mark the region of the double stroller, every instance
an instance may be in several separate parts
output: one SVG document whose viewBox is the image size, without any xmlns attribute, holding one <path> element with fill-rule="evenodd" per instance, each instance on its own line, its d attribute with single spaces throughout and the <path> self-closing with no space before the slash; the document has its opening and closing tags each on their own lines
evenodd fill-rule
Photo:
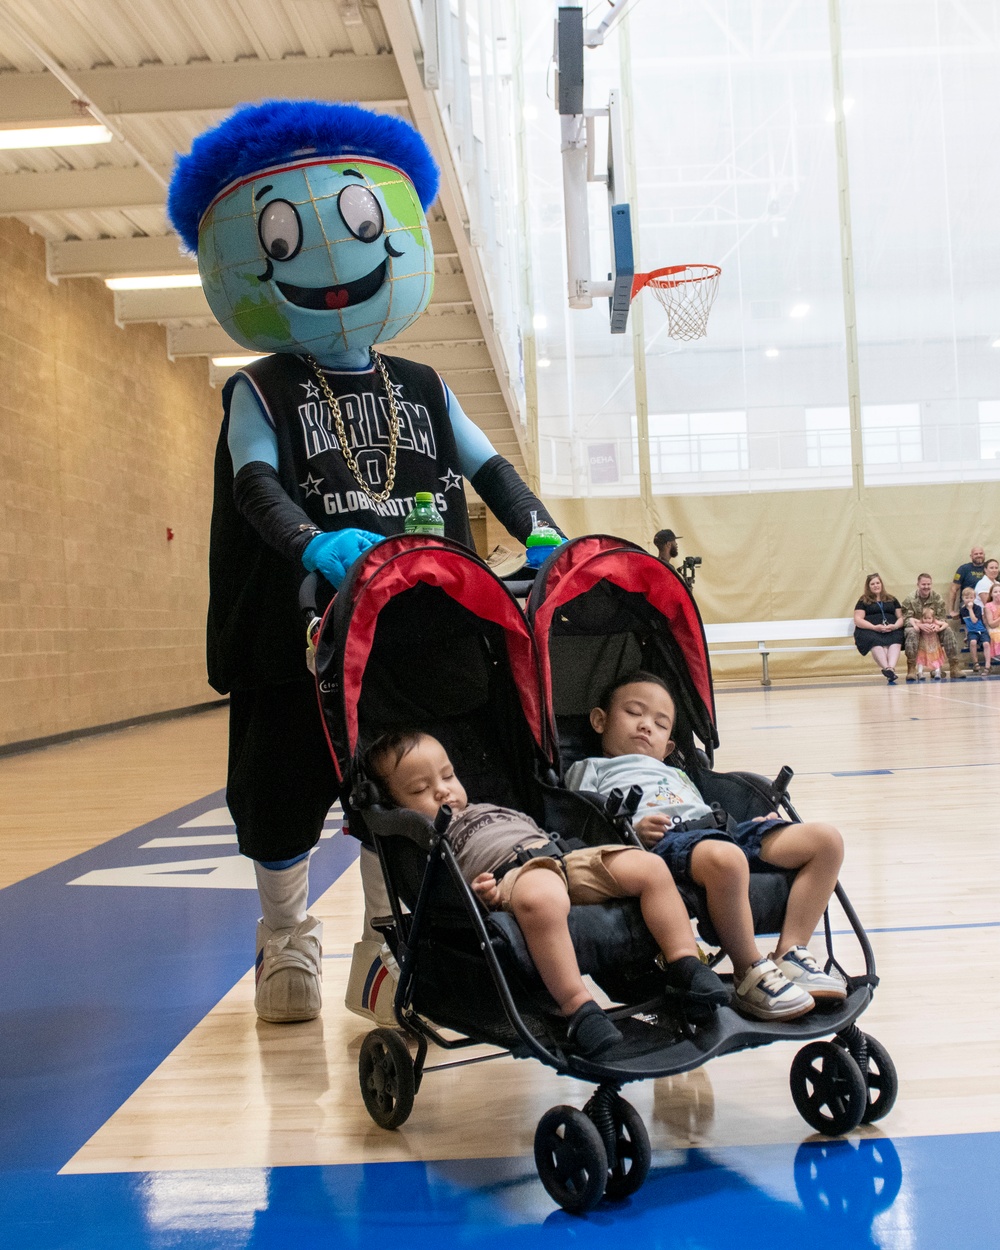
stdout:
<svg viewBox="0 0 1000 1250">
<path fill-rule="evenodd" d="M 358 560 L 324 616 L 317 638 L 316 675 L 325 726 L 353 832 L 378 853 L 393 913 L 375 922 L 401 968 L 394 1006 L 399 1029 L 375 1028 L 363 1041 L 359 1063 L 361 1094 L 375 1124 L 392 1130 L 407 1120 L 424 1075 L 429 1041 L 450 1052 L 485 1043 L 517 1058 L 533 1058 L 596 1089 L 583 1109 L 558 1105 L 542 1116 L 535 1134 L 535 1162 L 545 1190 L 567 1211 L 578 1213 L 637 1192 L 651 1167 L 650 1143 L 639 1113 L 619 1094 L 624 1084 L 689 1071 L 719 1055 L 784 1039 L 804 1042 L 789 1070 L 792 1097 L 803 1118 L 820 1133 L 835 1137 L 888 1114 L 896 1097 L 896 1074 L 886 1050 L 854 1024 L 871 1001 L 877 980 L 871 946 L 843 890 L 836 893 L 864 954 L 865 974 L 847 977 L 847 1000 L 817 1005 L 809 1015 L 785 1023 L 748 1020 L 727 1006 L 702 1014 L 666 982 L 634 899 L 570 908 L 569 925 L 580 966 L 616 1005 L 607 1010 L 624 1037 L 610 1055 L 587 1059 L 567 1047 L 566 1025 L 537 975 L 513 915 L 485 911 L 460 874 L 447 835 L 447 810 L 433 823 L 420 814 L 388 806 L 362 763 L 366 748 L 384 731 L 416 727 L 441 740 L 472 802 L 492 802 L 524 812 L 547 830 L 586 845 L 637 841 L 630 822 L 638 795 L 601 798 L 565 790 L 561 771 L 573 760 L 597 753 L 586 715 L 610 681 L 641 668 L 664 679 L 676 695 L 675 763 L 689 773 L 703 796 L 739 821 L 780 809 L 798 820 L 787 793 L 790 768 L 773 781 L 749 773 L 712 771 L 712 753 L 718 743 L 710 669 L 701 617 L 683 581 L 660 561 L 628 542 L 602 535 L 575 539 L 557 550 L 539 570 L 523 610 L 514 594 L 472 552 L 450 540 L 401 536 L 381 542 Z M 757 933 L 779 930 L 791 875 L 778 870 L 751 875 L 751 901 Z M 688 887 L 684 898 L 706 945 L 718 946 L 701 891 Z M 838 965 L 826 917 L 827 967 Z"/>
</svg>

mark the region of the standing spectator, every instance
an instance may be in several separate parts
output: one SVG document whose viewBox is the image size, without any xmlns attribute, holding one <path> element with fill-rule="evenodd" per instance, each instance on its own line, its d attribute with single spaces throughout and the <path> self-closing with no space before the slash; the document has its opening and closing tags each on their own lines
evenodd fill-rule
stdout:
<svg viewBox="0 0 1000 1250">
<path fill-rule="evenodd" d="M 949 594 L 948 613 L 950 617 L 955 618 L 959 616 L 959 603 L 962 591 L 968 586 L 974 588 L 985 572 L 985 548 L 978 543 L 970 549 L 970 562 L 964 563 L 959 566 L 954 575 Z"/>
<path fill-rule="evenodd" d="M 917 655 L 917 677 L 921 679 L 929 672 L 933 680 L 941 681 L 941 669 L 945 656 L 939 633 L 933 626 L 935 622 L 934 609 L 928 606 L 924 608 L 921 622 L 933 627 L 920 633 Z"/>
<path fill-rule="evenodd" d="M 918 574 L 915 592 L 903 601 L 904 645 L 907 662 L 907 682 L 916 681 L 917 655 L 922 636 L 932 630 L 937 633 L 947 659 L 952 680 L 964 679 L 965 675 L 962 669 L 958 638 L 948 623 L 948 611 L 942 597 L 934 591 L 932 578 L 929 573 Z M 933 625 L 923 620 L 924 609 L 928 607 L 932 608 L 934 615 Z"/>
<path fill-rule="evenodd" d="M 672 561 L 678 557 L 678 538 L 672 529 L 662 529 L 654 535 L 653 542 L 657 549 L 658 558 L 669 567 L 673 568 Z"/>
<path fill-rule="evenodd" d="M 863 593 L 855 606 L 855 645 L 861 655 L 871 655 L 890 685 L 896 682 L 895 666 L 904 640 L 902 607 L 894 597 L 886 593 L 882 579 L 877 572 L 867 576 Z"/>
<path fill-rule="evenodd" d="M 961 613 L 960 618 L 966 633 L 973 665 L 973 673 L 978 676 L 982 673 L 978 656 L 978 647 L 982 645 L 986 676 L 990 675 L 991 655 L 991 646 L 990 637 L 985 624 L 983 607 L 977 599 L 973 587 L 967 586 L 962 591 Z"/>
<path fill-rule="evenodd" d="M 991 587 L 990 596 L 984 606 L 984 613 L 985 623 L 990 636 L 992 655 L 995 657 L 1000 656 L 1000 580 Z"/>
<path fill-rule="evenodd" d="M 975 585 L 976 598 L 984 605 L 988 601 L 993 585 L 997 583 L 1000 572 L 1000 561 L 994 558 L 988 558 L 985 563 L 985 574 Z"/>
</svg>

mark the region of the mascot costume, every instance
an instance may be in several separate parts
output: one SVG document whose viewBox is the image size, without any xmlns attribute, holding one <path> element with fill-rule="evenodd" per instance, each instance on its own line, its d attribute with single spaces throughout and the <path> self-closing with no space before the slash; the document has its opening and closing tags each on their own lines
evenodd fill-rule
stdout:
<svg viewBox="0 0 1000 1250">
<path fill-rule="evenodd" d="M 178 160 L 169 193 L 169 215 L 189 250 L 196 251 L 205 294 L 215 316 L 237 343 L 267 355 L 235 374 L 223 390 L 224 417 L 216 457 L 210 553 L 209 679 L 214 689 L 231 695 L 227 799 L 243 854 L 254 860 L 262 913 L 256 940 L 256 1010 L 262 1019 L 278 1022 L 312 1019 L 321 1009 L 321 923 L 308 914 L 308 859 L 339 790 L 321 724 L 313 679 L 307 669 L 297 587 L 308 571 L 318 571 L 336 588 L 357 556 L 382 538 L 400 533 L 417 491 L 432 491 L 449 537 L 472 546 L 463 482 L 466 478 L 509 531 L 523 541 L 532 528 L 531 511 L 551 524 L 547 511 L 469 418 L 434 369 L 371 350 L 412 325 L 431 299 L 435 263 L 425 211 L 437 194 L 439 171 L 422 137 L 406 122 L 349 105 L 274 101 L 242 108 L 194 141 L 189 155 Z M 360 856 L 367 912 L 362 940 L 355 947 L 347 1006 L 382 1023 L 392 1023 L 392 978 L 380 960 L 381 941 L 369 920 L 389 911 L 376 856 L 364 847 Z"/>
</svg>

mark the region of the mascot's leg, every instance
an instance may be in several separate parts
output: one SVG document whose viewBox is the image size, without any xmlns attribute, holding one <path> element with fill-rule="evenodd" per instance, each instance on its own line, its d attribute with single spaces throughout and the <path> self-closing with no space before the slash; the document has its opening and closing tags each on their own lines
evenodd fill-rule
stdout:
<svg viewBox="0 0 1000 1250">
<path fill-rule="evenodd" d="M 344 1006 L 356 1014 L 384 1026 L 396 1026 L 393 1004 L 399 971 L 392 953 L 372 925 L 373 918 L 391 915 L 391 909 L 378 858 L 374 851 L 363 845 L 360 854 L 360 867 L 365 906 L 364 927 L 361 940 L 355 944 Z"/>
<path fill-rule="evenodd" d="M 257 926 L 255 973 L 255 1005 L 259 1018 L 277 1023 L 311 1020 L 320 1014 L 322 1003 L 322 923 L 307 913 L 309 857 L 305 855 L 280 866 L 254 862 L 262 914 Z"/>
<path fill-rule="evenodd" d="M 241 852 L 253 860 L 262 911 L 256 934 L 256 1006 L 259 1017 L 270 1022 L 289 1022 L 313 1019 L 321 1012 L 322 925 L 308 914 L 309 852 L 319 842 L 328 811 L 337 796 L 338 785 L 320 721 L 314 683 L 310 680 L 275 686 L 232 691 L 230 698 L 230 745 L 227 801 L 235 823 Z"/>
</svg>

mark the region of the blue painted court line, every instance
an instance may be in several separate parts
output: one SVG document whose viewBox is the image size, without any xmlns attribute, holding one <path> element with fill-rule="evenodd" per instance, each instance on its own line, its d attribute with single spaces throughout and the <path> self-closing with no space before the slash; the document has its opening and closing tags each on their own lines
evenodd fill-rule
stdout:
<svg viewBox="0 0 1000 1250">
<path fill-rule="evenodd" d="M 0 1067 L 4 1088 L 0 1103 L 0 1170 L 58 1169 L 114 1112 L 253 964 L 255 925 L 259 912 L 252 867 L 233 847 L 170 845 L 168 850 L 143 847 L 152 837 L 188 837 L 181 825 L 225 804 L 221 791 L 0 891 L 0 926 L 7 943 L 0 979 Z M 312 897 L 324 891 L 357 857 L 358 843 L 339 834 L 322 841 L 311 862 Z M 95 880 L 131 879 L 137 884 L 69 884 L 89 874 L 110 873 Z M 166 875 L 152 875 L 159 863 L 170 866 Z"/>
<path fill-rule="evenodd" d="M 870 934 L 915 932 L 977 929 L 1000 928 L 1000 921 L 993 922 L 980 922 L 930 925 L 902 926 L 875 928 L 866 928 L 865 933 Z M 849 930 L 833 930 L 834 935 L 851 935 L 855 931 Z M 817 935 L 821 934 L 823 930 L 817 930 Z"/>
<path fill-rule="evenodd" d="M 947 1250 L 996 1250 L 1000 1213 L 1000 1133 L 891 1139 L 884 1137 L 771 1146 L 656 1151 L 650 1176 L 638 1194 L 618 1204 L 602 1204 L 587 1217 L 572 1217 L 555 1208 L 538 1181 L 531 1158 L 99 1175 L 48 1176 L 23 1172 L 0 1175 L 0 1230 L 16 1230 L 10 1245 L 22 1250 L 287 1250 L 291 1247 L 366 1250 L 373 1245 L 435 1250 L 451 1245 L 466 1250 L 697 1250 Z"/>
<path fill-rule="evenodd" d="M 750 727 L 754 730 L 777 730 L 790 729 L 794 727 L 790 725 L 764 725 L 760 726 L 756 726 Z"/>
<path fill-rule="evenodd" d="M 875 770 L 875 774 L 881 771 L 891 774 L 908 771 L 924 772 L 934 770 L 962 770 L 970 768 L 1000 768 L 1000 761 L 995 762 L 983 762 L 939 765 L 925 764 L 909 766 L 899 766 L 886 770 Z M 825 770 L 803 771 L 794 774 L 799 777 L 814 776 L 829 776 L 842 777 L 874 775 L 868 771 L 830 773 Z"/>
<path fill-rule="evenodd" d="M 847 777 L 875 776 L 880 775 L 891 775 L 894 770 L 886 769 L 873 769 L 871 770 L 859 770 L 839 772 L 834 772 L 830 774 L 834 777 L 842 778 Z"/>
</svg>

